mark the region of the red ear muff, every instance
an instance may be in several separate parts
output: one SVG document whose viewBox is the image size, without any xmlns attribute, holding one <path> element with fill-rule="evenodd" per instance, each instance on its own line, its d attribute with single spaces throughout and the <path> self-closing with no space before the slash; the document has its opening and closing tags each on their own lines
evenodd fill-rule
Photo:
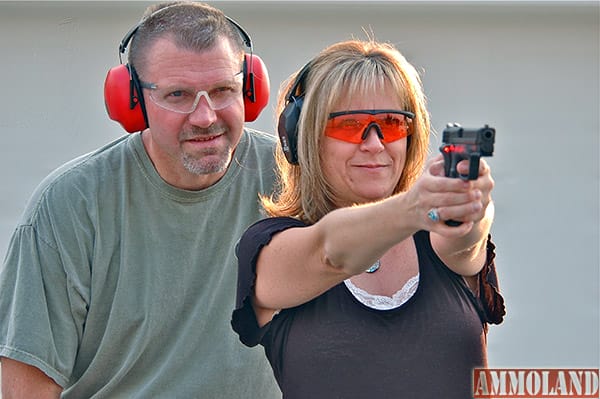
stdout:
<svg viewBox="0 0 600 399">
<path fill-rule="evenodd" d="M 244 64 L 245 65 L 244 90 L 245 121 L 250 122 L 255 121 L 268 102 L 270 91 L 270 83 L 266 66 L 262 60 L 256 54 L 246 54 Z"/>
<path fill-rule="evenodd" d="M 147 128 L 147 123 L 144 114 L 143 105 L 139 103 L 139 89 L 132 78 L 128 65 L 121 64 L 109 70 L 105 80 L 104 89 L 104 95 L 105 105 L 109 118 L 120 123 L 125 130 L 130 133 L 141 131 Z"/>
</svg>

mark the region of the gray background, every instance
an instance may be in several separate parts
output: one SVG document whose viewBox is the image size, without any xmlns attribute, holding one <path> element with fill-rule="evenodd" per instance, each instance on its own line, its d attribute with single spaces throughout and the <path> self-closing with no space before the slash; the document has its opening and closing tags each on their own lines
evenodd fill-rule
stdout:
<svg viewBox="0 0 600 399">
<path fill-rule="evenodd" d="M 434 129 L 440 133 L 446 123 L 455 121 L 472 128 L 488 123 L 497 129 L 495 157 L 487 159 L 493 168 L 497 214 L 493 232 L 498 249 L 497 264 L 508 311 L 504 324 L 492 327 L 489 336 L 490 367 L 599 367 L 599 358 L 599 48 L 599 2 L 568 1 L 502 2 L 498 1 L 294 2 L 211 2 L 240 23 L 253 37 L 254 50 L 268 65 L 272 88 L 270 105 L 252 127 L 274 132 L 274 101 L 280 82 L 328 44 L 353 37 L 366 38 L 369 31 L 376 39 L 393 42 L 422 73 Z M 124 34 L 137 22 L 148 2 L 0 2 L 0 131 L 1 137 L 0 176 L 3 188 L 0 198 L 0 252 L 4 255 L 11 233 L 33 189 L 45 175 L 60 164 L 124 134 L 119 125 L 105 116 L 102 87 L 107 70 L 118 63 L 117 46 Z M 432 152 L 440 144 L 440 134 L 432 138 Z"/>
</svg>

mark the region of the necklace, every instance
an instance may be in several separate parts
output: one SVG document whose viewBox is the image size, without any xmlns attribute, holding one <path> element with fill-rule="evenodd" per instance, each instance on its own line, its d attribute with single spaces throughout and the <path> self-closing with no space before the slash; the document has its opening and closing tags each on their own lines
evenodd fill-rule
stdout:
<svg viewBox="0 0 600 399">
<path fill-rule="evenodd" d="M 366 270 L 366 273 L 373 273 L 377 271 L 380 267 L 380 260 L 377 260 L 375 263 Z"/>
</svg>

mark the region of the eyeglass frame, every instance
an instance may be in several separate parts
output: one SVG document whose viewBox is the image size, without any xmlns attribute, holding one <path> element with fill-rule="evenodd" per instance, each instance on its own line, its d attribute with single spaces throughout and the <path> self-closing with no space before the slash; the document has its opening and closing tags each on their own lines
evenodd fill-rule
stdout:
<svg viewBox="0 0 600 399">
<path fill-rule="evenodd" d="M 400 110 L 392 109 L 373 109 L 371 110 L 349 110 L 345 111 L 333 112 L 328 115 L 328 120 L 332 119 L 335 117 L 344 115 L 355 114 L 364 114 L 375 115 L 385 113 L 391 113 L 400 114 L 410 119 L 414 119 L 415 114 L 409 111 Z"/>
<path fill-rule="evenodd" d="M 224 109 L 228 107 L 234 103 L 235 97 L 232 97 L 232 101 L 226 105 L 219 108 L 215 108 L 208 92 L 204 90 L 200 90 L 196 92 L 195 99 L 192 107 L 190 111 L 182 111 L 169 108 L 164 105 L 159 103 L 150 93 L 149 98 L 158 106 L 163 109 L 176 113 L 188 115 L 194 112 L 197 108 L 200 101 L 201 97 L 205 98 L 211 110 L 216 111 Z M 147 82 L 139 80 L 140 87 L 144 89 L 153 90 L 157 90 L 161 88 L 155 83 Z M 242 94 L 244 89 L 243 84 L 243 69 L 241 71 L 233 75 L 233 79 L 235 79 L 241 75 L 242 77 L 242 84 L 240 88 L 239 94 Z"/>
</svg>

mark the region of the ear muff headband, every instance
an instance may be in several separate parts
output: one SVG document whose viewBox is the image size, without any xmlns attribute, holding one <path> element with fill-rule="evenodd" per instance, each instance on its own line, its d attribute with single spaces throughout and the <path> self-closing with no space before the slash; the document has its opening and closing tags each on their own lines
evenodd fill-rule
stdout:
<svg viewBox="0 0 600 399">
<path fill-rule="evenodd" d="M 246 47 L 250 49 L 250 53 L 245 54 L 243 83 L 244 91 L 245 121 L 250 122 L 255 120 L 268 103 L 270 91 L 270 83 L 266 66 L 260 57 L 254 55 L 252 41 L 248 33 L 243 29 L 241 25 L 231 18 L 226 16 L 228 20 L 237 30 L 245 43 Z"/>
<path fill-rule="evenodd" d="M 143 97 L 138 77 L 133 65 L 123 64 L 122 57 L 129 43 L 139 28 L 141 23 L 132 28 L 121 41 L 119 47 L 119 55 L 120 65 L 114 67 L 109 70 L 106 77 L 104 87 L 104 96 L 105 106 L 110 119 L 119 122 L 126 131 L 131 133 L 144 130 L 148 127 L 147 116 Z M 270 91 L 270 83 L 266 66 L 260 57 L 254 55 L 251 38 L 243 28 L 233 19 L 226 17 L 239 33 L 245 44 L 251 52 L 245 54 L 243 70 L 243 96 L 245 113 L 244 117 L 245 122 L 255 121 L 268 102 Z M 158 13 L 166 8 L 154 12 Z"/>
<path fill-rule="evenodd" d="M 296 77 L 295 81 L 286 95 L 286 104 L 279 117 L 278 126 L 278 133 L 284 154 L 289 163 L 294 164 L 298 164 L 297 146 L 298 140 L 298 124 L 303 104 L 305 91 L 304 86 L 304 80 L 310 69 L 310 63 L 307 63 L 301 70 Z"/>
</svg>

